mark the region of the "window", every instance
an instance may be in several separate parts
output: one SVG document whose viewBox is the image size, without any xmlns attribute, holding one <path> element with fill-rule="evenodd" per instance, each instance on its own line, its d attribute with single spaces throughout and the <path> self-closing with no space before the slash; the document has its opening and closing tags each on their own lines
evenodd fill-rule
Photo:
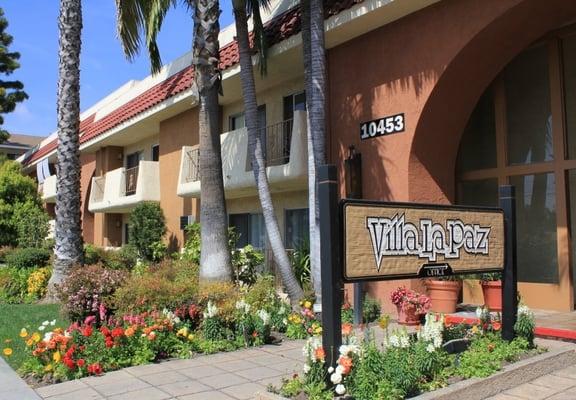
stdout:
<svg viewBox="0 0 576 400">
<path fill-rule="evenodd" d="M 153 145 L 151 151 L 151 157 L 152 161 L 159 161 L 159 144 L 155 144 L 157 145 Z"/>
<path fill-rule="evenodd" d="M 129 244 L 129 224 L 125 223 L 124 226 L 124 244 Z"/>
<path fill-rule="evenodd" d="M 262 249 L 266 248 L 266 234 L 263 216 L 262 214 L 256 214 L 245 213 L 241 214 L 229 214 L 229 226 L 235 228 L 235 233 L 239 236 L 236 245 L 237 248 L 242 248 L 249 244 L 258 249 Z"/>
<path fill-rule="evenodd" d="M 244 112 L 237 114 L 229 117 L 229 131 L 233 131 L 235 130 L 244 128 L 246 126 L 245 121 L 245 117 Z"/>
<path fill-rule="evenodd" d="M 128 169 L 133 168 L 138 166 L 140 160 L 142 160 L 142 153 L 143 152 L 139 151 L 137 152 L 131 153 L 126 156 L 126 169 Z"/>
<path fill-rule="evenodd" d="M 563 63 L 557 39 L 551 39 L 526 50 L 511 61 L 480 99 L 467 124 L 460 145 L 457 171 L 458 179 L 458 203 L 467 205 L 498 206 L 498 185 L 511 184 L 516 188 L 517 244 L 518 278 L 522 282 L 555 284 L 559 282 L 560 268 L 568 270 L 568 258 L 559 256 L 568 252 L 569 243 L 567 238 L 564 243 L 558 241 L 565 235 L 558 235 L 558 227 L 570 226 L 567 215 L 576 214 L 576 209 L 566 211 L 567 204 L 565 190 L 571 191 L 575 179 L 569 169 L 576 169 L 576 160 L 571 163 L 563 154 L 571 152 L 563 149 L 561 154 L 554 154 L 554 143 L 570 144 L 570 138 L 565 139 L 565 129 L 562 125 L 563 109 L 553 108 L 552 104 L 569 106 L 576 98 L 576 81 L 571 62 L 576 66 L 575 58 L 569 55 L 563 69 L 569 73 L 565 78 L 565 85 L 573 84 L 574 88 L 563 88 L 560 76 L 548 73 Z M 566 109 L 568 129 L 574 123 L 570 116 L 573 111 Z M 560 182 L 568 187 L 557 192 Z M 576 40 L 566 48 L 576 48 Z M 562 94 L 566 92 L 566 102 L 562 101 Z"/>
<path fill-rule="evenodd" d="M 303 242 L 308 241 L 309 235 L 309 208 L 304 208 L 302 209 L 298 209 L 286 210 L 285 215 L 285 227 L 286 231 L 285 238 L 285 246 L 289 249 L 293 249 L 301 245 Z"/>
<path fill-rule="evenodd" d="M 294 111 L 301 111 L 306 110 L 306 99 L 305 92 L 301 92 L 284 97 L 283 102 L 283 119 L 286 120 L 293 119 Z"/>
</svg>

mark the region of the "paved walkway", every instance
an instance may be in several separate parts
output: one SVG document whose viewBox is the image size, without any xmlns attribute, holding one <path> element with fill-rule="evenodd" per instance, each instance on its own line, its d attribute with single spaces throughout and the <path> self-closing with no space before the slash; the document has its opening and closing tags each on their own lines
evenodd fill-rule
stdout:
<svg viewBox="0 0 576 400">
<path fill-rule="evenodd" d="M 543 399 L 552 400 L 576 400 L 576 365 L 555 372 L 551 374 L 545 375 L 529 383 L 521 385 L 492 397 L 486 400 L 539 400 Z"/>
<path fill-rule="evenodd" d="M 303 341 L 289 341 L 280 345 L 267 345 L 263 347 L 196 357 L 192 359 L 176 360 L 128 368 L 106 374 L 100 377 L 90 377 L 39 388 L 35 391 L 43 398 L 51 400 L 87 400 L 98 399 L 121 400 L 161 400 L 168 399 L 191 400 L 232 400 L 253 399 L 256 391 L 265 391 L 268 384 L 279 386 L 282 377 L 288 377 L 301 368 L 303 358 L 302 351 Z M 6 398 L 12 400 L 19 400 L 23 397 L 16 396 Z M 5 399 L 0 392 L 0 400 Z"/>
<path fill-rule="evenodd" d="M 0 358 L 0 400 L 40 400 L 40 398 L 11 368 L 1 356 Z"/>
</svg>

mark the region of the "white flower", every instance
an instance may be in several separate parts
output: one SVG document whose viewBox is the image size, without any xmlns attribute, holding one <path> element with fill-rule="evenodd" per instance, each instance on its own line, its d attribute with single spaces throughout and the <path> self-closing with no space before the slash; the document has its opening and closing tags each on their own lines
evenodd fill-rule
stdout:
<svg viewBox="0 0 576 400">
<path fill-rule="evenodd" d="M 344 371 L 344 367 L 343 367 L 340 365 L 338 365 L 335 370 L 335 374 L 342 375 Z"/>
<path fill-rule="evenodd" d="M 43 341 L 45 342 L 49 342 L 51 339 L 53 335 L 53 332 L 47 332 L 44 336 Z"/>
<path fill-rule="evenodd" d="M 56 319 L 55 319 L 51 321 L 50 324 L 51 326 L 55 326 L 56 322 Z"/>
<path fill-rule="evenodd" d="M 335 373 L 331 374 L 330 379 L 333 384 L 340 384 L 342 381 L 342 375 L 336 371 Z"/>
<path fill-rule="evenodd" d="M 42 325 L 38 327 L 39 332 L 40 331 L 44 331 L 46 327 L 47 326 Z"/>
<path fill-rule="evenodd" d="M 307 364 L 305 363 L 303 366 L 303 370 L 304 374 L 306 374 L 310 371 L 311 367 Z"/>
<path fill-rule="evenodd" d="M 236 308 L 246 314 L 249 312 L 251 307 L 250 306 L 248 303 L 246 303 L 244 299 L 242 299 L 236 302 Z"/>
<path fill-rule="evenodd" d="M 342 395 L 345 394 L 346 390 L 345 386 L 341 384 L 339 384 L 335 387 L 335 391 L 338 395 Z"/>
<path fill-rule="evenodd" d="M 47 326 L 51 323 L 47 320 L 43 322 L 42 324 L 43 326 Z"/>
<path fill-rule="evenodd" d="M 405 348 L 409 347 L 409 338 L 406 336 L 401 336 L 400 339 L 400 346 L 401 348 Z"/>
<path fill-rule="evenodd" d="M 435 351 L 435 347 L 434 344 L 431 343 L 427 345 L 426 349 L 429 353 L 433 353 Z"/>
<path fill-rule="evenodd" d="M 264 310 L 262 309 L 258 311 L 258 315 L 262 321 L 264 325 L 268 325 L 270 321 L 270 314 Z"/>
<path fill-rule="evenodd" d="M 390 346 L 395 347 L 399 347 L 399 337 L 396 335 L 391 335 L 389 338 L 389 342 Z"/>
<path fill-rule="evenodd" d="M 203 314 L 204 318 L 210 318 L 215 317 L 218 313 L 218 309 L 216 305 L 211 302 L 213 301 L 209 301 L 207 305 L 206 310 Z"/>
<path fill-rule="evenodd" d="M 418 335 L 419 339 L 424 341 L 431 342 L 435 348 L 439 348 L 442 344 L 442 333 L 444 329 L 444 317 L 433 314 L 427 314 L 425 319 L 425 323 Z"/>
<path fill-rule="evenodd" d="M 289 324 L 288 323 L 287 319 L 285 318 L 283 318 L 282 323 L 285 325 Z"/>
<path fill-rule="evenodd" d="M 334 369 L 331 365 L 328 369 L 328 373 L 330 373 L 330 374 L 334 372 Z"/>
</svg>

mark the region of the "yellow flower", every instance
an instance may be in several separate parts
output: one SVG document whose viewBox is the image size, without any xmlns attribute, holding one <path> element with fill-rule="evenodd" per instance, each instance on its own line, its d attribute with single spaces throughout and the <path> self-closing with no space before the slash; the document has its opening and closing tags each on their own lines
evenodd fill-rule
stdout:
<svg viewBox="0 0 576 400">
<path fill-rule="evenodd" d="M 379 324 L 380 328 L 384 329 L 384 330 L 388 328 L 390 318 L 389 315 L 382 315 L 379 320 Z"/>
<path fill-rule="evenodd" d="M 61 358 L 61 356 L 60 351 L 59 353 L 58 351 L 53 354 L 53 359 L 55 363 L 56 361 L 56 363 L 60 362 Z"/>
<path fill-rule="evenodd" d="M 48 372 L 52 370 L 53 368 L 52 364 L 48 364 L 44 369 L 45 372 Z"/>
<path fill-rule="evenodd" d="M 187 337 L 188 335 L 188 328 L 186 327 L 184 327 L 177 331 L 177 336 Z"/>
<path fill-rule="evenodd" d="M 26 341 L 26 345 L 29 347 L 33 345 L 34 343 L 33 339 L 31 338 Z"/>
<path fill-rule="evenodd" d="M 3 354 L 8 357 L 12 355 L 13 351 L 11 348 L 4 348 L 3 350 Z"/>
<path fill-rule="evenodd" d="M 187 338 L 188 338 L 189 341 L 193 341 L 194 340 L 194 336 L 193 334 L 189 334 Z"/>
<path fill-rule="evenodd" d="M 310 309 L 312 305 L 310 301 L 306 301 L 304 304 L 304 307 L 308 309 Z"/>
<path fill-rule="evenodd" d="M 477 332 L 478 334 L 479 330 L 477 326 L 475 324 L 472 328 L 472 333 L 476 334 Z"/>
<path fill-rule="evenodd" d="M 41 337 L 39 333 L 37 332 L 36 332 L 32 334 L 31 339 L 36 343 L 38 343 L 40 341 Z"/>
<path fill-rule="evenodd" d="M 22 338 L 24 338 L 28 336 L 28 332 L 27 332 L 26 328 L 22 328 L 19 335 Z"/>
</svg>

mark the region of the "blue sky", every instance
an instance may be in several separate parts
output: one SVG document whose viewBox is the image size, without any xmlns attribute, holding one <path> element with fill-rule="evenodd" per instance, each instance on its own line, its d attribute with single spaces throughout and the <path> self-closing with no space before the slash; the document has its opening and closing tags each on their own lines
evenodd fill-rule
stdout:
<svg viewBox="0 0 576 400">
<path fill-rule="evenodd" d="M 58 29 L 57 24 L 59 0 L 8 0 L 0 3 L 9 22 L 7 30 L 14 38 L 11 50 L 21 52 L 21 68 L 8 78 L 21 79 L 30 98 L 18 106 L 15 112 L 5 115 L 4 128 L 10 132 L 46 136 L 56 130 L 56 97 L 58 70 Z M 141 79 L 149 75 L 149 64 L 145 51 L 132 63 L 126 60 L 116 35 L 115 8 L 115 0 L 83 0 L 83 14 L 84 26 L 82 34 L 81 73 L 81 110 L 86 109 L 130 79 Z M 170 11 L 164 23 L 159 42 L 163 62 L 167 63 L 191 49 L 192 21 L 188 11 L 182 6 Z M 220 2 L 223 10 L 220 21 L 222 28 L 234 22 L 229 1 L 224 0 Z"/>
</svg>

